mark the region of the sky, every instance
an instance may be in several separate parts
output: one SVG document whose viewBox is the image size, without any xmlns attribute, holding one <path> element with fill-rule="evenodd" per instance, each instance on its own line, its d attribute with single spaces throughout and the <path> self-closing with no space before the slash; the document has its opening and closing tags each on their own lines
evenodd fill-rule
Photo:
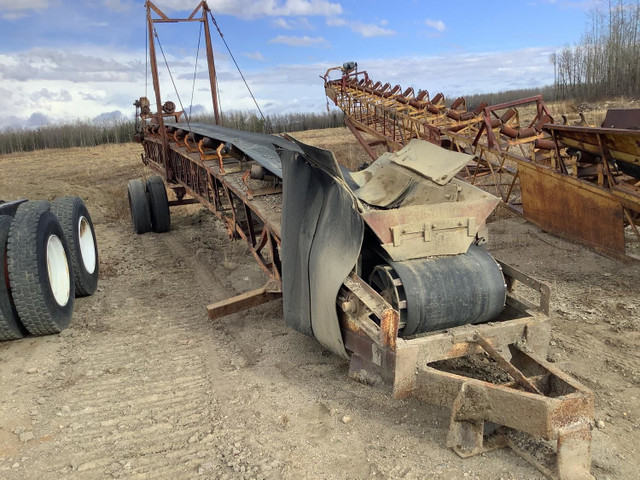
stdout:
<svg viewBox="0 0 640 480">
<path fill-rule="evenodd" d="M 321 77 L 330 68 L 352 60 L 373 79 L 429 91 L 433 97 L 439 90 L 450 96 L 545 86 L 553 82 L 553 68 L 548 58 L 556 49 L 578 42 L 597 0 L 496 0 L 489 2 L 458 0 L 419 1 L 415 0 L 208 0 L 208 4 L 231 51 L 264 113 L 326 112 L 327 104 Z M 146 94 L 155 103 L 146 52 L 146 13 L 144 0 L 0 0 L 0 123 L 0 127 L 30 127 L 76 120 L 100 122 L 116 118 L 133 118 L 133 101 Z M 200 22 L 155 25 L 162 100 L 170 100 L 195 113 L 212 110 Z M 214 25 L 212 35 L 222 111 L 255 109 L 254 103 Z M 155 5 L 171 18 L 187 18 L 200 0 L 156 0 Z"/>
</svg>

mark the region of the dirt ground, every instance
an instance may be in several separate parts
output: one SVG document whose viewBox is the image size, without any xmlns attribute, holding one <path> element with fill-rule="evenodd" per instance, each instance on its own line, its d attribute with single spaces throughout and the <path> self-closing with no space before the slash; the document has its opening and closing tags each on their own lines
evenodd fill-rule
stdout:
<svg viewBox="0 0 640 480">
<path fill-rule="evenodd" d="M 428 479 L 542 479 L 541 475 L 511 451 L 505 449 L 462 460 L 445 446 L 449 411 L 413 400 L 394 401 L 388 392 L 349 381 L 347 362 L 324 351 L 315 341 L 285 327 L 279 301 L 216 321 L 207 320 L 205 305 L 262 285 L 265 279 L 242 244 L 229 242 L 221 224 L 199 206 L 172 209 L 172 230 L 165 234 L 135 235 L 129 223 L 125 181 L 148 174 L 140 161 L 141 146 L 129 144 L 83 149 L 45 151 L 0 157 L 0 198 L 52 199 L 63 194 L 83 196 L 95 222 L 100 255 L 100 287 L 94 296 L 77 299 L 71 327 L 57 335 L 0 343 L 0 477 L 6 479 L 107 478 Z M 640 460 L 640 296 L 640 262 L 616 262 L 540 231 L 518 217 L 499 211 L 490 225 L 490 250 L 499 258 L 552 285 L 553 330 L 548 359 L 594 390 L 596 401 L 592 471 L 597 479 L 637 479 Z M 360 155 L 346 128 L 299 135 L 313 143 L 332 147 L 340 157 Z"/>
</svg>

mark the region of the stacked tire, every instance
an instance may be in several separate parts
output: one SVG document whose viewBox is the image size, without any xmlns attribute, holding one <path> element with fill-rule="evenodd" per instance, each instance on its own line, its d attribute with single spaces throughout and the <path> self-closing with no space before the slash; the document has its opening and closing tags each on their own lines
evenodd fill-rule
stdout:
<svg viewBox="0 0 640 480">
<path fill-rule="evenodd" d="M 30 201 L 20 204 L 14 216 L 0 215 L 0 340 L 12 340 L 22 338 L 27 334 L 40 335 L 58 333 L 67 327 L 71 321 L 75 297 L 91 295 L 96 291 L 98 280 L 98 254 L 93 223 L 85 204 L 80 197 L 63 197 L 52 202 L 42 201 Z"/>
<path fill-rule="evenodd" d="M 134 231 L 138 234 L 143 234 L 152 231 L 158 233 L 163 233 L 169 231 L 171 224 L 168 198 L 163 179 L 158 174 L 150 177 L 144 182 L 140 179 L 129 180 L 127 188 L 130 211 Z"/>
</svg>

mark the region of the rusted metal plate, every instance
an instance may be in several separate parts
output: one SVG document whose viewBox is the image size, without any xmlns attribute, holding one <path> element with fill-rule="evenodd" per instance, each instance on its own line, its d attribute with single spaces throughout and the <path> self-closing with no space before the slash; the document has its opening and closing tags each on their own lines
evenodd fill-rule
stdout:
<svg viewBox="0 0 640 480">
<path fill-rule="evenodd" d="M 602 253 L 617 256 L 625 256 L 624 220 L 622 206 L 611 195 L 599 188 L 586 182 L 563 175 L 541 166 L 522 163 L 520 167 L 520 172 L 523 207 L 525 218 L 543 229 L 555 234 L 587 245 Z"/>
<path fill-rule="evenodd" d="M 433 255 L 453 255 L 466 252 L 479 230 L 484 226 L 486 219 L 499 202 L 499 198 L 454 178 L 451 182 L 461 187 L 460 201 L 454 202 L 449 201 L 426 205 L 410 205 L 395 209 L 370 211 L 362 213 L 364 220 L 374 232 L 391 258 L 398 261 Z"/>
<path fill-rule="evenodd" d="M 606 114 L 605 118 L 601 125 L 604 128 L 610 128 L 631 129 L 640 130 L 640 109 L 609 109 Z"/>
<path fill-rule="evenodd" d="M 386 163 L 380 165 L 371 175 L 369 180 L 357 190 L 354 193 L 359 199 L 368 204 L 380 207 L 388 207 L 397 203 L 406 193 L 413 181 L 411 176 L 390 164 Z"/>
<path fill-rule="evenodd" d="M 418 173 L 440 185 L 445 185 L 463 168 L 474 158 L 471 155 L 443 149 L 437 145 L 424 141 L 414 140 L 409 141 L 408 145 L 401 150 L 392 155 L 392 161 Z"/>
</svg>

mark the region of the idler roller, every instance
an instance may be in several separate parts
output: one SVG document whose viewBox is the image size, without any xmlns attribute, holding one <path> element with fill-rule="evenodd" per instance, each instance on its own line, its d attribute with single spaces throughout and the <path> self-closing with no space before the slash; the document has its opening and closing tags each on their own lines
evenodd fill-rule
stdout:
<svg viewBox="0 0 640 480">
<path fill-rule="evenodd" d="M 170 114 L 175 112 L 176 108 L 176 107 L 175 103 L 171 101 L 167 101 L 162 105 L 162 109 L 164 113 Z"/>
<path fill-rule="evenodd" d="M 392 306 L 400 311 L 400 336 L 407 336 L 469 324 L 481 323 L 495 319 L 504 308 L 506 297 L 506 287 L 504 277 L 500 267 L 490 254 L 473 244 L 466 254 L 453 256 L 426 258 L 399 262 L 390 261 L 388 266 L 377 266 L 370 276 L 370 283 Z"/>
<path fill-rule="evenodd" d="M 250 178 L 257 180 L 263 180 L 267 181 L 274 180 L 276 177 L 268 170 L 260 165 L 252 165 L 250 171 Z"/>
</svg>

